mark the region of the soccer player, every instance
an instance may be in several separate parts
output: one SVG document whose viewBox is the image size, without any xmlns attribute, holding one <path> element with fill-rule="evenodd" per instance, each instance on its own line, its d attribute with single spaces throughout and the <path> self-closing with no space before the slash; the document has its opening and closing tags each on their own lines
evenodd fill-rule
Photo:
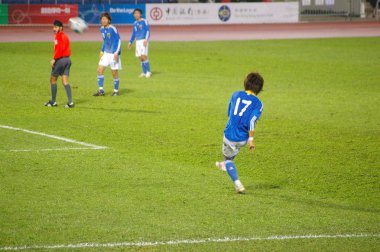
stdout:
<svg viewBox="0 0 380 252">
<path fill-rule="evenodd" d="M 236 191 L 239 193 L 244 193 L 245 189 L 238 177 L 237 171 L 233 160 L 239 152 L 241 147 L 245 146 L 248 142 L 249 148 L 252 152 L 255 148 L 254 137 L 254 132 L 257 121 L 260 117 L 264 106 L 257 96 L 262 90 L 264 84 L 264 80 L 260 74 L 254 72 L 247 75 L 244 82 L 245 91 L 238 91 L 233 94 L 229 104 L 228 113 L 229 120 L 225 129 L 222 148 L 222 152 L 224 156 L 224 161 L 220 162 L 216 162 L 216 166 L 222 171 L 226 171 L 234 183 Z"/>
<path fill-rule="evenodd" d="M 136 57 L 140 58 L 142 68 L 142 72 L 140 76 L 141 77 L 151 78 L 150 64 L 148 58 L 148 49 L 150 34 L 150 27 L 147 21 L 141 17 L 143 14 L 141 9 L 135 9 L 133 13 L 136 20 L 133 25 L 133 29 L 130 41 L 129 40 L 128 48 L 130 49 L 134 41 L 136 40 Z"/>
<path fill-rule="evenodd" d="M 50 82 L 51 86 L 51 93 L 52 97 L 49 101 L 45 103 L 45 106 L 52 107 L 56 107 L 57 105 L 56 101 L 57 87 L 57 81 L 59 75 L 62 79 L 62 83 L 65 88 L 68 99 L 68 103 L 64 106 L 67 108 L 73 108 L 74 104 L 72 100 L 72 96 L 71 89 L 69 82 L 69 75 L 71 64 L 70 56 L 71 52 L 70 47 L 70 42 L 68 37 L 63 31 L 63 25 L 61 21 L 55 20 L 53 24 L 53 30 L 55 34 L 54 56 L 50 63 L 52 67 Z"/>
<path fill-rule="evenodd" d="M 121 41 L 120 36 L 117 30 L 111 23 L 112 19 L 109 13 L 103 12 L 100 17 L 101 26 L 100 31 L 103 37 L 103 45 L 100 54 L 100 59 L 98 68 L 97 73 L 98 71 L 98 82 L 99 90 L 93 96 L 104 96 L 105 94 L 103 87 L 104 81 L 104 72 L 107 67 L 110 66 L 113 78 L 114 84 L 114 90 L 112 96 L 119 96 L 119 79 L 118 70 L 122 69 L 120 56 L 121 52 Z"/>
</svg>

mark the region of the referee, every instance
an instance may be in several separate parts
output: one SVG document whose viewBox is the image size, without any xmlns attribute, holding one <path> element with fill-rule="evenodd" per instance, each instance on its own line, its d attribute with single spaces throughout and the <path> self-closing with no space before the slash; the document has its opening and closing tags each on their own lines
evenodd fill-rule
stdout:
<svg viewBox="0 0 380 252">
<path fill-rule="evenodd" d="M 68 99 L 68 101 L 65 107 L 68 108 L 73 108 L 74 104 L 72 100 L 72 96 L 71 89 L 69 82 L 69 75 L 71 64 L 70 56 L 71 52 L 70 47 L 70 42 L 68 37 L 63 31 L 63 25 L 61 21 L 55 20 L 53 24 L 53 30 L 55 34 L 54 49 L 54 59 L 50 62 L 52 69 L 50 81 L 51 87 L 51 93 L 52 97 L 49 101 L 45 103 L 45 106 L 52 107 L 56 107 L 57 105 L 56 101 L 57 87 L 57 82 L 58 76 L 61 76 L 62 83 L 65 88 Z"/>
</svg>

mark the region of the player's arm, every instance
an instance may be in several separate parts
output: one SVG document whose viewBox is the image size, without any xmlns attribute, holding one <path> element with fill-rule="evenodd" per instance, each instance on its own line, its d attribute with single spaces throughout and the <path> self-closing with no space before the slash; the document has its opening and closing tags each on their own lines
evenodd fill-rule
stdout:
<svg viewBox="0 0 380 252">
<path fill-rule="evenodd" d="M 248 142 L 248 146 L 250 150 L 254 150 L 255 148 L 254 136 L 254 132 L 257 120 L 258 120 L 258 118 L 255 114 L 251 119 L 250 123 L 249 134 Z"/>
<path fill-rule="evenodd" d="M 100 60 L 101 59 L 104 53 L 105 47 L 105 39 L 103 36 L 103 42 L 102 46 L 99 56 Z M 100 29 L 101 34 L 102 32 L 102 30 Z"/>
<path fill-rule="evenodd" d="M 145 21 L 145 28 L 146 30 L 145 39 L 144 43 L 143 43 L 145 47 L 146 47 L 149 41 L 150 37 L 150 27 L 147 21 Z"/>
<path fill-rule="evenodd" d="M 249 136 L 248 140 L 249 148 L 250 150 L 254 150 L 255 149 L 254 136 L 254 130 L 250 130 L 249 132 Z"/>
<path fill-rule="evenodd" d="M 113 45 L 114 59 L 116 61 L 118 61 L 119 54 L 121 49 L 121 41 L 119 33 L 115 30 L 114 29 L 113 43 L 114 41 Z"/>
<path fill-rule="evenodd" d="M 232 110 L 234 106 L 234 93 L 231 97 L 228 108 L 227 112 L 227 116 L 230 117 L 232 114 Z"/>
<path fill-rule="evenodd" d="M 232 103 L 232 99 L 229 104 L 227 112 L 227 116 L 230 117 L 231 113 Z"/>
<path fill-rule="evenodd" d="M 132 45 L 135 40 L 135 34 L 136 36 L 135 31 L 134 27 L 133 26 L 132 34 L 128 45 L 128 49 L 130 49 Z"/>
<path fill-rule="evenodd" d="M 260 109 L 253 112 L 250 122 L 249 132 L 248 145 L 250 150 L 254 150 L 255 149 L 254 134 L 255 129 L 256 125 L 257 122 L 261 115 L 263 108 L 262 104 Z"/>
<path fill-rule="evenodd" d="M 99 58 L 103 58 L 102 57 L 104 53 L 105 47 L 105 42 L 103 39 L 103 42 L 101 50 L 99 56 Z"/>
<path fill-rule="evenodd" d="M 57 43 L 54 48 L 54 54 L 53 58 L 50 63 L 52 67 L 53 66 L 55 65 L 56 59 L 58 59 L 62 57 L 64 49 L 64 42 L 62 37 L 61 36 L 57 36 Z"/>
</svg>

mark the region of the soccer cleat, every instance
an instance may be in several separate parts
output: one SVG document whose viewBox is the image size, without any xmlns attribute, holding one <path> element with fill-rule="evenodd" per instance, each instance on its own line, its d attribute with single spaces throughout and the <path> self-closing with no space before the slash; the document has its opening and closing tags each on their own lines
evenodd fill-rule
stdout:
<svg viewBox="0 0 380 252">
<path fill-rule="evenodd" d="M 74 107 L 74 103 L 72 101 L 71 103 L 67 103 L 65 106 L 65 108 L 73 108 Z"/>
<path fill-rule="evenodd" d="M 50 100 L 44 104 L 45 106 L 50 107 L 57 107 L 58 106 L 56 102 L 54 100 L 54 102 Z"/>
<path fill-rule="evenodd" d="M 150 78 L 152 74 L 151 72 L 147 72 L 145 75 L 146 78 Z"/>
<path fill-rule="evenodd" d="M 223 161 L 221 162 L 217 162 L 215 163 L 216 167 L 222 171 L 224 171 L 225 173 L 226 169 L 225 162 Z"/>
<path fill-rule="evenodd" d="M 146 74 L 142 73 L 139 75 L 139 78 L 146 77 Z"/>
<path fill-rule="evenodd" d="M 245 189 L 243 185 L 240 181 L 241 180 L 236 180 L 235 183 L 235 188 L 236 192 L 240 194 L 244 194 L 245 193 Z"/>
<path fill-rule="evenodd" d="M 105 94 L 104 90 L 98 90 L 97 92 L 92 95 L 94 96 L 104 96 Z"/>
<path fill-rule="evenodd" d="M 112 94 L 112 96 L 119 96 L 119 92 L 118 91 L 114 91 Z"/>
</svg>

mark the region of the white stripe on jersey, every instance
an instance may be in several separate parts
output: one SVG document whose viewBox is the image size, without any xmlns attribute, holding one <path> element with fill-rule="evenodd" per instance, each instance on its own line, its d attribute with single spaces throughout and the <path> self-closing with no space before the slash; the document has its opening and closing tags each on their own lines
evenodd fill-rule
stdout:
<svg viewBox="0 0 380 252">
<path fill-rule="evenodd" d="M 257 118 L 258 117 L 254 116 L 253 117 L 250 122 L 250 131 L 253 131 L 255 129 L 255 125 Z"/>
</svg>

